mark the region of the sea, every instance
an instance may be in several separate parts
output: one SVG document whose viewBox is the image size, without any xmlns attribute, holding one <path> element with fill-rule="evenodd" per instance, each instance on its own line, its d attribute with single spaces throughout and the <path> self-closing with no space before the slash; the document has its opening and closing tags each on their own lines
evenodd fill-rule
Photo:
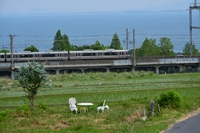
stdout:
<svg viewBox="0 0 200 133">
<path fill-rule="evenodd" d="M 90 45 L 94 44 L 97 40 L 105 46 L 109 46 L 115 33 L 119 36 L 123 49 L 133 49 L 133 44 L 134 40 L 133 33 L 133 28 L 135 31 L 135 36 L 136 48 L 140 48 L 145 38 L 152 39 L 156 39 L 156 43 L 159 44 L 159 39 L 163 37 L 169 38 L 174 46 L 174 52 L 182 52 L 184 47 L 187 42 L 190 42 L 189 17 L 189 10 L 180 11 L 141 12 L 130 11 L 116 12 L 84 12 L 68 13 L 34 14 L 30 14 L 10 15 L 0 14 L 0 49 L 10 49 L 10 37 L 11 33 L 14 36 L 13 41 L 14 52 L 18 52 L 22 51 L 27 47 L 33 45 L 39 49 L 39 51 L 45 51 L 50 50 L 53 46 L 54 38 L 59 28 L 62 35 L 65 34 L 69 37 L 69 40 L 71 44 L 79 46 L 86 45 Z M 192 36 L 193 42 L 198 50 L 200 50 L 200 29 L 192 29 L 193 38 Z M 197 11 L 192 13 L 192 25 L 198 27 L 200 26 L 200 13 Z"/>
</svg>

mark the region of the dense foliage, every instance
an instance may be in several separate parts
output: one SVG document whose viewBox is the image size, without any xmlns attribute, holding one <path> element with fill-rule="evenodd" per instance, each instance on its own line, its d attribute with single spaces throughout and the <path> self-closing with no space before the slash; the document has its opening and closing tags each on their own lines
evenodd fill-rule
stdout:
<svg viewBox="0 0 200 133">
<path fill-rule="evenodd" d="M 160 40 L 160 42 L 158 46 L 159 46 L 159 52 L 160 56 L 174 56 L 174 52 L 173 49 L 174 47 L 171 41 L 170 42 L 170 38 L 165 37 L 161 37 L 163 38 L 160 38 L 159 42 Z"/>
<path fill-rule="evenodd" d="M 182 107 L 182 98 L 180 94 L 179 94 L 174 90 L 170 90 L 160 95 L 160 99 L 159 97 L 158 102 L 160 105 L 160 106 L 165 108 L 168 107 L 177 109 L 178 108 Z"/>
<path fill-rule="evenodd" d="M 159 42 L 161 43 L 157 44 L 156 43 L 156 39 L 150 39 L 146 38 L 142 44 L 142 46 L 141 47 L 136 49 L 136 56 L 139 57 L 156 56 L 174 56 L 175 54 L 173 50 L 174 47 L 172 43 L 169 38 L 163 37 L 161 38 L 160 38 Z"/>
<path fill-rule="evenodd" d="M 56 51 L 70 51 L 72 48 L 71 44 L 70 44 L 68 36 L 66 34 L 62 35 L 61 33 L 61 30 L 59 29 L 56 33 L 56 34 L 54 38 L 53 48 L 51 48 L 51 50 Z"/>
<path fill-rule="evenodd" d="M 187 42 L 185 45 L 184 49 L 183 50 L 183 55 L 188 56 L 190 55 L 190 43 Z M 198 56 L 199 53 L 197 48 L 196 50 L 194 43 L 192 46 L 192 55 L 194 56 Z"/>
<path fill-rule="evenodd" d="M 0 49 L 0 53 L 8 53 L 10 51 L 6 49 L 2 49 L 1 51 Z"/>
<path fill-rule="evenodd" d="M 24 51 L 25 51 L 38 52 L 39 50 L 33 45 L 30 46 L 24 49 Z"/>
<path fill-rule="evenodd" d="M 87 49 L 99 50 L 103 50 L 107 48 L 103 46 L 105 45 L 101 44 L 98 40 L 94 43 L 96 44 L 90 45 L 76 46 L 75 45 L 73 50 L 77 51 Z"/>
<path fill-rule="evenodd" d="M 143 43 L 140 49 L 139 47 L 138 50 L 136 52 L 136 56 L 142 57 L 145 56 L 158 56 L 159 54 L 158 50 L 159 51 L 158 45 L 157 47 L 156 43 L 156 39 L 150 39 L 146 38 Z"/>
<path fill-rule="evenodd" d="M 118 50 L 122 50 L 123 49 L 121 45 L 120 40 L 117 34 L 115 33 L 113 36 L 112 41 L 110 47 L 110 48 Z"/>
</svg>

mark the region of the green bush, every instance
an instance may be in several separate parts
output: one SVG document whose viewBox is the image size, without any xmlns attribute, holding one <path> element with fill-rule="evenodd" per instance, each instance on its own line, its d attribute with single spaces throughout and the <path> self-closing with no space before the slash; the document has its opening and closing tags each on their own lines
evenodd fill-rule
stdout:
<svg viewBox="0 0 200 133">
<path fill-rule="evenodd" d="M 170 90 L 160 95 L 160 98 L 158 100 L 158 104 L 160 104 L 160 106 L 165 108 L 167 107 L 176 109 L 182 107 L 182 98 L 180 94 L 179 94 L 174 90 Z"/>
</svg>

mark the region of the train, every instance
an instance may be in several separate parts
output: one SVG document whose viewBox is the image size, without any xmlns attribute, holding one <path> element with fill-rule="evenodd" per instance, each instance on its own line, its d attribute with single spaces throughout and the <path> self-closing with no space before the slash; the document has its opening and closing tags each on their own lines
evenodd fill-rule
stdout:
<svg viewBox="0 0 200 133">
<path fill-rule="evenodd" d="M 98 60 L 117 59 L 128 59 L 129 57 L 128 50 L 117 50 L 113 49 L 99 50 L 85 49 L 87 50 L 79 51 L 52 51 L 34 52 L 26 51 L 10 53 L 0 53 L 0 62 L 11 62 L 12 60 L 15 62 L 35 61 L 58 61 L 77 60 Z M 13 55 L 13 59 L 12 57 Z"/>
</svg>

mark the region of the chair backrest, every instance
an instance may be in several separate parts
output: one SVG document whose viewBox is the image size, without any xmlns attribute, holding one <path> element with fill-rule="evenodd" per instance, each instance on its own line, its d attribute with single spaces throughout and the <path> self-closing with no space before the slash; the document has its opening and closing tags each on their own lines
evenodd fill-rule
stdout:
<svg viewBox="0 0 200 133">
<path fill-rule="evenodd" d="M 104 99 L 103 106 L 105 106 L 106 99 L 105 101 Z"/>
<path fill-rule="evenodd" d="M 70 106 L 71 105 L 75 105 L 76 103 L 76 99 L 74 98 L 70 98 L 69 101 Z"/>
</svg>

